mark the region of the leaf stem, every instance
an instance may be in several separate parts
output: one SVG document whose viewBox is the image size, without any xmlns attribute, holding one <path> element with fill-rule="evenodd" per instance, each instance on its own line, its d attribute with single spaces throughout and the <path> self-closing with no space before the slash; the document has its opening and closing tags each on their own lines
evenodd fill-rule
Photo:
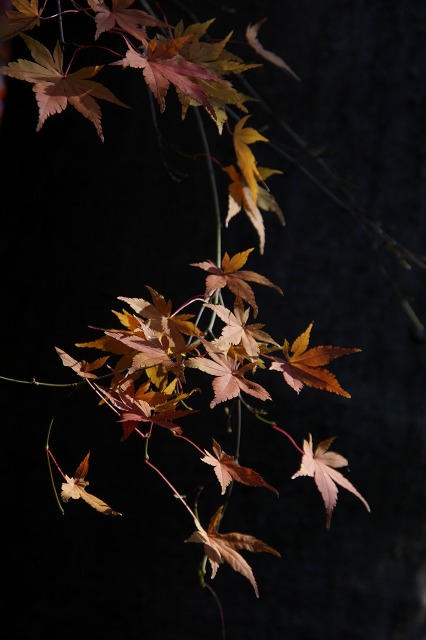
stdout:
<svg viewBox="0 0 426 640">
<path fill-rule="evenodd" d="M 148 458 L 145 458 L 145 463 L 153 469 L 163 480 L 171 489 L 176 497 L 179 499 L 191 515 L 194 520 L 198 520 L 193 512 L 182 496 L 175 488 L 172 484 L 157 467 L 150 462 Z"/>
<path fill-rule="evenodd" d="M 216 261 L 218 265 L 220 265 L 222 252 L 221 241 L 221 233 L 222 225 L 220 211 L 220 207 L 217 187 L 211 155 L 208 141 L 202 119 L 198 107 L 195 107 L 195 115 L 204 150 L 212 194 L 215 219 L 216 223 Z"/>
</svg>

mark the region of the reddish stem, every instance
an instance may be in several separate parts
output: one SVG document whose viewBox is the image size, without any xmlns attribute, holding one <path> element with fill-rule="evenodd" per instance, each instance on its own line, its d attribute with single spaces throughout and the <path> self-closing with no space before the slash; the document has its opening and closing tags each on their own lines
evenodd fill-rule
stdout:
<svg viewBox="0 0 426 640">
<path fill-rule="evenodd" d="M 303 455 L 304 455 L 304 451 L 299 447 L 295 441 L 285 430 L 281 428 L 275 423 L 271 423 L 271 427 L 276 430 L 280 432 L 288 438 L 292 443 L 297 450 Z"/>
<path fill-rule="evenodd" d="M 64 479 L 66 479 L 66 477 L 56 460 L 48 446 L 46 446 L 46 451 L 56 466 L 58 470 Z"/>
<path fill-rule="evenodd" d="M 182 503 L 189 512 L 194 520 L 194 522 L 198 520 L 193 512 L 183 498 L 168 479 L 167 479 L 159 469 L 150 462 L 148 458 L 145 458 L 145 463 L 153 469 L 157 473 L 158 473 L 163 480 L 172 490 L 174 494 Z"/>
</svg>

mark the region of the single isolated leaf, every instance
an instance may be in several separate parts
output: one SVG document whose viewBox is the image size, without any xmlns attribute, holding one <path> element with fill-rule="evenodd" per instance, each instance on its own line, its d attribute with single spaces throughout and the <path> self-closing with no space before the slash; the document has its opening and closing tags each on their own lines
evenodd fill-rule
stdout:
<svg viewBox="0 0 426 640">
<path fill-rule="evenodd" d="M 213 447 L 214 456 L 205 450 L 206 455 L 200 460 L 214 467 L 214 471 L 222 489 L 222 495 L 224 494 L 228 485 L 234 480 L 243 484 L 258 487 L 263 487 L 272 491 L 278 495 L 278 491 L 273 487 L 264 481 L 262 477 L 257 472 L 250 468 L 241 466 L 236 462 L 234 458 L 225 453 L 217 442 L 213 439 Z"/>
<path fill-rule="evenodd" d="M 246 30 L 246 37 L 249 44 L 260 56 L 283 70 L 297 80 L 300 81 L 299 77 L 288 65 L 285 61 L 274 53 L 266 50 L 264 48 L 257 38 L 260 26 L 266 21 L 266 17 L 253 25 L 249 24 Z"/>
<path fill-rule="evenodd" d="M 217 525 L 220 521 L 220 516 L 222 509 L 221 506 L 211 519 L 207 532 L 204 530 L 198 520 L 194 518 L 196 530 L 186 541 L 200 543 L 204 544 L 204 551 L 209 560 L 211 568 L 211 578 L 214 578 L 220 565 L 224 562 L 228 563 L 232 568 L 248 579 L 252 586 L 257 597 L 259 597 L 259 590 L 251 567 L 238 551 L 242 549 L 253 552 L 267 552 L 281 558 L 281 554 L 276 550 L 253 536 L 236 532 L 224 534 L 217 533 Z"/>
<path fill-rule="evenodd" d="M 104 141 L 101 123 L 101 110 L 95 99 L 100 99 L 108 101 L 122 107 L 129 108 L 114 96 L 112 92 L 101 84 L 91 80 L 102 68 L 102 66 L 85 67 L 73 73 L 63 73 L 63 53 L 58 41 L 52 55 L 44 45 L 27 35 L 21 34 L 27 45 L 35 62 L 22 59 L 0 68 L 2 74 L 32 83 L 39 111 L 39 119 L 36 131 L 40 130 L 48 117 L 63 112 L 69 103 L 94 125 L 100 138 Z"/>
<path fill-rule="evenodd" d="M 336 505 L 338 496 L 338 489 L 337 484 L 349 491 L 359 498 L 370 513 L 370 508 L 367 502 L 364 498 L 346 478 L 336 468 L 347 466 L 348 462 L 343 456 L 328 449 L 334 440 L 335 436 L 319 443 L 314 452 L 313 449 L 312 434 L 309 434 L 309 441 L 304 440 L 303 445 L 304 454 L 302 458 L 301 467 L 299 471 L 292 476 L 292 479 L 302 476 L 308 476 L 313 477 L 318 488 L 323 498 L 326 510 L 326 527 L 330 527 L 331 518 L 333 510 Z"/>
<path fill-rule="evenodd" d="M 216 290 L 226 287 L 236 296 L 247 302 L 253 308 L 253 316 L 257 317 L 258 309 L 255 299 L 254 293 L 248 282 L 253 282 L 273 288 L 282 295 L 282 290 L 265 277 L 253 271 L 241 270 L 247 261 L 249 254 L 253 251 L 253 247 L 243 252 L 238 253 L 231 257 L 226 252 L 222 260 L 222 268 L 218 267 L 215 263 L 210 260 L 198 263 L 192 263 L 191 266 L 196 266 L 208 272 L 209 274 L 206 279 L 206 288 L 205 295 L 210 298 Z"/>
<path fill-rule="evenodd" d="M 113 510 L 103 501 L 90 493 L 86 492 L 85 487 L 90 483 L 84 479 L 88 473 L 90 452 L 85 457 L 78 467 L 75 473 L 75 477 L 70 477 L 65 475 L 66 482 L 61 485 L 61 497 L 63 502 L 66 502 L 70 499 L 77 499 L 81 498 L 92 507 L 99 512 L 105 515 L 111 515 L 116 516 L 122 514 Z"/>
<path fill-rule="evenodd" d="M 95 23 L 97 27 L 95 35 L 95 40 L 97 40 L 101 33 L 111 30 L 115 26 L 140 40 L 147 46 L 149 41 L 144 27 L 157 26 L 165 26 L 165 23 L 146 12 L 138 9 L 129 9 L 130 6 L 134 4 L 134 0 L 112 0 L 111 8 L 106 5 L 102 0 L 88 0 L 88 4 L 96 13 Z"/>
<path fill-rule="evenodd" d="M 290 349 L 287 341 L 284 342 L 283 351 L 285 360 L 273 356 L 270 370 L 281 371 L 286 382 L 298 393 L 305 385 L 337 394 L 349 398 L 350 394 L 342 388 L 334 375 L 323 366 L 334 359 L 362 351 L 358 348 L 346 348 L 330 346 L 319 346 L 307 350 L 313 322 L 308 327 L 293 343 Z"/>
</svg>

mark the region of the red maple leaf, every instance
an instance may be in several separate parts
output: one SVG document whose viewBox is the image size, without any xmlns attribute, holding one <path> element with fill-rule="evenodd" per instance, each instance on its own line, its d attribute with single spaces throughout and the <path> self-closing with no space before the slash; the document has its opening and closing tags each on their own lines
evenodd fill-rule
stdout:
<svg viewBox="0 0 426 640">
<path fill-rule="evenodd" d="M 188 409 L 181 410 L 172 408 L 185 396 L 178 397 L 174 402 L 168 403 L 154 407 L 144 398 L 144 390 L 141 395 L 135 390 L 134 381 L 131 379 L 127 379 L 114 390 L 104 388 L 96 384 L 97 391 L 120 413 L 120 420 L 123 424 L 123 432 L 122 441 L 128 438 L 129 436 L 141 422 L 151 424 L 155 424 L 168 429 L 180 435 L 183 430 L 173 422 L 175 420 L 196 412 L 196 410 Z"/>
<path fill-rule="evenodd" d="M 104 141 L 101 123 L 101 110 L 95 99 L 100 99 L 108 101 L 122 107 L 129 108 L 114 96 L 111 91 L 99 83 L 91 80 L 102 68 L 102 66 L 85 67 L 73 73 L 64 73 L 63 68 L 63 53 L 58 41 L 52 55 L 44 45 L 27 35 L 21 34 L 27 45 L 35 62 L 21 59 L 16 62 L 11 62 L 6 66 L 0 68 L 0 73 L 35 84 L 33 88 L 39 110 L 39 119 L 36 131 L 40 131 L 46 119 L 50 116 L 64 111 L 68 104 L 72 105 L 76 110 L 93 123 L 100 138 Z"/>
<path fill-rule="evenodd" d="M 95 35 L 95 41 L 104 32 L 112 29 L 116 25 L 124 31 L 135 37 L 147 45 L 148 39 L 144 27 L 151 26 L 165 26 L 165 23 L 146 12 L 138 9 L 129 9 L 130 6 L 134 4 L 134 0 L 112 0 L 112 5 L 110 9 L 102 0 L 88 0 L 90 7 L 96 12 L 96 16 L 95 20 L 97 28 Z"/>
<path fill-rule="evenodd" d="M 214 467 L 214 471 L 222 489 L 222 496 L 233 479 L 243 484 L 258 487 L 263 487 L 271 490 L 278 495 L 278 491 L 273 487 L 264 481 L 262 477 L 257 472 L 250 468 L 241 466 L 237 463 L 233 457 L 225 453 L 217 442 L 213 438 L 213 451 L 215 455 L 213 456 L 205 449 L 206 455 L 200 460 Z"/>
<path fill-rule="evenodd" d="M 225 84 L 227 83 L 207 67 L 190 62 L 178 54 L 180 50 L 188 39 L 193 37 L 189 34 L 180 38 L 161 41 L 157 38 L 153 38 L 149 43 L 145 53 L 140 53 L 134 49 L 129 48 L 124 59 L 110 64 L 142 69 L 145 81 L 158 102 L 162 113 L 165 109 L 165 99 L 171 83 L 184 94 L 207 109 L 215 120 L 216 114 L 209 97 L 208 91 L 197 83 L 197 79 Z"/>
<path fill-rule="evenodd" d="M 319 443 L 314 452 L 311 434 L 309 434 L 309 441 L 304 440 L 303 445 L 304 454 L 302 458 L 301 467 L 299 471 L 292 476 L 293 479 L 302 476 L 308 476 L 313 477 L 318 488 L 323 498 L 326 509 L 326 525 L 329 529 L 333 509 L 336 505 L 338 496 L 338 490 L 336 483 L 356 495 L 363 503 L 370 512 L 370 507 L 365 499 L 355 488 L 336 468 L 347 466 L 348 462 L 343 456 L 335 452 L 329 451 L 329 448 L 336 437 L 333 437 Z"/>
<path fill-rule="evenodd" d="M 216 290 L 226 287 L 236 296 L 247 302 L 253 309 L 253 314 L 255 318 L 258 312 L 258 308 L 255 299 L 254 293 L 248 282 L 253 282 L 274 288 L 281 294 L 283 293 L 281 289 L 270 281 L 265 277 L 253 271 L 241 270 L 241 267 L 244 266 L 253 248 L 247 250 L 236 254 L 231 259 L 227 253 L 225 253 L 222 260 L 222 268 L 218 267 L 213 261 L 209 260 L 198 263 L 192 263 L 191 266 L 196 266 L 208 272 L 209 274 L 206 279 L 206 287 L 205 296 L 211 297 Z"/>
</svg>

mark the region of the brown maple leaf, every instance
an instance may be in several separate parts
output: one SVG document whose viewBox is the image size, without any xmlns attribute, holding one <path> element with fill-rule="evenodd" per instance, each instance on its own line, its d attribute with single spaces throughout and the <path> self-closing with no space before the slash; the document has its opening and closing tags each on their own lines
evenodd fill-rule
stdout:
<svg viewBox="0 0 426 640">
<path fill-rule="evenodd" d="M 236 345 L 241 344 L 248 358 L 255 359 L 259 356 L 260 350 L 259 343 L 271 343 L 278 346 L 276 342 L 265 332 L 261 330 L 264 325 L 259 323 L 250 325 L 247 324 L 250 308 L 245 309 L 241 300 L 238 296 L 235 301 L 233 314 L 229 309 L 221 305 L 206 303 L 204 306 L 215 312 L 226 324 L 222 331 L 221 336 L 216 343 L 220 347 L 222 343 L 226 343 Z"/>
<path fill-rule="evenodd" d="M 253 314 L 255 318 L 258 312 L 258 308 L 255 299 L 254 293 L 248 282 L 253 282 L 273 288 L 282 295 L 282 290 L 265 277 L 253 271 L 241 270 L 241 267 L 244 266 L 253 248 L 247 250 L 236 254 L 230 258 L 227 252 L 225 253 L 222 260 L 222 268 L 218 267 L 213 261 L 209 260 L 198 263 L 192 263 L 191 266 L 196 266 L 208 272 L 209 274 L 206 279 L 206 288 L 205 295 L 208 297 L 212 296 L 215 291 L 224 287 L 228 287 L 231 292 L 236 296 L 247 302 L 253 309 Z"/>
<path fill-rule="evenodd" d="M 85 491 L 85 487 L 90 483 L 84 479 L 88 473 L 90 452 L 85 457 L 76 470 L 74 477 L 65 476 L 66 482 L 61 485 L 61 497 L 63 502 L 66 502 L 70 499 L 77 499 L 81 498 L 88 504 L 96 510 L 105 515 L 111 515 L 116 516 L 122 514 L 113 510 L 102 500 L 91 494 Z"/>
<path fill-rule="evenodd" d="M 286 360 L 274 357 L 270 369 L 280 371 L 286 381 L 298 394 L 305 385 L 337 394 L 349 398 L 350 394 L 342 388 L 334 375 L 323 366 L 334 359 L 345 355 L 360 352 L 360 348 L 346 348 L 330 346 L 320 346 L 307 349 L 313 324 L 312 322 L 305 331 L 295 340 L 290 349 L 288 342 L 284 341 L 283 350 Z"/>
<path fill-rule="evenodd" d="M 232 479 L 243 484 L 258 487 L 263 487 L 272 491 L 278 495 L 278 491 L 273 487 L 264 481 L 262 477 L 257 472 L 250 468 L 241 466 L 237 463 L 233 457 L 225 453 L 217 442 L 213 438 L 213 447 L 214 456 L 205 449 L 206 455 L 200 460 L 214 467 L 214 471 L 222 489 L 222 496 L 225 492 Z"/>
<path fill-rule="evenodd" d="M 247 26 L 246 33 L 246 37 L 249 44 L 260 56 L 283 70 L 297 80 L 300 81 L 299 77 L 289 66 L 284 60 L 274 53 L 265 49 L 259 41 L 258 38 L 258 33 L 260 26 L 266 21 L 266 17 L 254 25 L 250 24 Z"/>
<path fill-rule="evenodd" d="M 233 533 L 221 534 L 216 531 L 220 520 L 223 507 L 220 507 L 210 521 L 209 526 L 206 532 L 195 517 L 194 519 L 196 530 L 186 541 L 200 543 L 204 544 L 204 551 L 209 560 L 211 568 L 211 578 L 214 578 L 220 565 L 224 562 L 228 563 L 232 568 L 248 579 L 252 586 L 257 597 L 259 597 L 259 590 L 251 567 L 238 551 L 242 549 L 253 552 L 267 552 L 281 558 L 281 554 L 278 551 L 251 535 L 234 532 Z"/>
<path fill-rule="evenodd" d="M 257 202 L 254 201 L 251 189 L 233 165 L 222 168 L 232 180 L 228 187 L 228 211 L 224 226 L 228 227 L 230 220 L 233 218 L 243 209 L 257 233 L 259 237 L 259 250 L 260 254 L 264 254 L 265 240 L 265 228 L 263 218 L 260 209 L 264 211 L 271 211 L 276 214 L 281 224 L 285 226 L 285 221 L 284 216 L 274 196 L 268 191 L 262 187 L 258 186 Z M 265 179 L 266 174 L 270 175 L 274 173 L 282 173 L 282 171 L 258 168 L 258 173 Z"/>
<path fill-rule="evenodd" d="M 189 358 L 186 363 L 186 366 L 198 369 L 214 377 L 212 384 L 214 392 L 214 398 L 210 404 L 211 409 L 218 404 L 237 397 L 241 391 L 262 400 L 271 400 L 269 393 L 260 385 L 244 378 L 244 374 L 255 367 L 257 363 L 249 363 L 241 367 L 238 361 L 231 356 L 222 352 L 201 338 L 201 341 L 204 346 L 209 357 L 204 357 L 198 356 Z"/>
<path fill-rule="evenodd" d="M 98 359 L 91 363 L 86 362 L 85 360 L 79 361 L 73 358 L 60 348 L 56 347 L 54 348 L 62 360 L 64 366 L 70 367 L 74 371 L 82 378 L 91 379 L 95 379 L 99 377 L 91 372 L 99 369 L 106 363 L 110 356 L 103 357 Z"/>
<path fill-rule="evenodd" d="M 336 437 L 334 437 L 323 441 L 318 444 L 314 453 L 311 433 L 309 435 L 309 441 L 304 440 L 303 445 L 304 454 L 302 458 L 301 467 L 299 471 L 292 476 L 293 479 L 302 476 L 308 476 L 313 477 L 325 503 L 326 513 L 326 527 L 330 527 L 331 518 L 333 510 L 336 505 L 338 496 L 338 489 L 336 484 L 338 484 L 358 497 L 363 503 L 370 513 L 370 508 L 367 502 L 364 498 L 355 488 L 336 468 L 347 466 L 348 462 L 343 456 L 328 449 Z"/>
<path fill-rule="evenodd" d="M 62 112 L 70 104 L 87 119 L 93 123 L 100 138 L 104 141 L 101 123 L 101 110 L 95 99 L 100 99 L 108 101 L 122 107 L 129 108 L 114 96 L 111 91 L 99 83 L 91 80 L 102 68 L 102 66 L 86 67 L 72 73 L 63 73 L 63 54 L 59 41 L 56 45 L 52 55 L 44 45 L 27 35 L 21 34 L 27 45 L 35 62 L 22 59 L 0 68 L 0 73 L 32 83 L 39 111 L 39 119 L 36 131 L 40 131 L 44 123 L 49 116 Z"/>
<path fill-rule="evenodd" d="M 104 32 L 110 30 L 117 25 L 122 30 L 142 41 L 146 47 L 149 41 L 144 27 L 156 26 L 158 27 L 165 26 L 165 23 L 146 12 L 138 9 L 129 9 L 130 6 L 134 4 L 134 0 L 112 0 L 111 8 L 106 5 L 102 0 L 88 0 L 88 4 L 96 13 L 95 23 L 97 27 L 95 35 L 95 41 Z"/>
<path fill-rule="evenodd" d="M 124 59 L 110 64 L 141 69 L 146 83 L 158 102 L 161 112 L 164 112 L 166 105 L 165 100 L 170 84 L 174 85 L 179 90 L 198 104 L 203 105 L 215 119 L 215 113 L 209 97 L 208 91 L 195 81 L 197 79 L 225 83 L 219 76 L 204 66 L 198 65 L 184 59 L 179 53 L 184 44 L 191 36 L 187 35 L 177 39 L 161 40 L 154 38 L 150 41 L 144 54 L 129 48 Z"/>
</svg>

